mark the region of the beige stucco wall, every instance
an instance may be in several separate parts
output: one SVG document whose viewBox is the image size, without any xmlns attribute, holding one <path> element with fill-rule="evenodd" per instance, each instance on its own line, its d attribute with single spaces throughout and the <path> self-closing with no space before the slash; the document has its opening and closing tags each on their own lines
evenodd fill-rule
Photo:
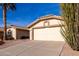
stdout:
<svg viewBox="0 0 79 59">
<path fill-rule="evenodd" d="M 49 23 L 50 26 L 55 25 L 59 25 L 60 24 L 60 20 L 52 19 L 50 20 L 49 21 L 50 25 Z"/>
<path fill-rule="evenodd" d="M 29 31 L 30 36 L 30 40 L 32 40 L 32 30 L 30 28 L 30 33 Z"/>
<path fill-rule="evenodd" d="M 33 28 L 38 27 L 42 27 L 44 25 L 44 21 L 42 21 L 38 23 L 34 26 L 33 27 Z"/>
<path fill-rule="evenodd" d="M 32 31 L 33 33 L 32 29 L 38 27 L 46 27 L 44 25 L 44 21 L 42 21 L 36 24 L 28 30 L 30 30 L 30 40 L 32 40 L 32 37 L 35 36 L 31 34 L 33 34 Z M 48 20 L 49 24 L 49 26 L 53 26 L 61 24 L 61 22 L 64 22 L 56 19 L 50 19 L 52 20 Z M 49 30 L 48 29 L 48 31 L 49 31 Z M 40 33 L 40 35 L 41 35 L 41 34 Z"/>
<path fill-rule="evenodd" d="M 46 20 L 49 22 L 49 26 L 52 26 L 61 24 L 61 21 L 63 24 L 63 21 L 58 20 L 54 19 L 49 19 L 51 20 Z M 32 28 L 39 27 L 44 27 L 44 22 L 46 21 L 42 21 L 36 24 L 32 27 L 31 26 L 30 31 Z"/>
<path fill-rule="evenodd" d="M 16 38 L 16 29 L 13 27 L 9 28 L 7 30 L 7 33 L 10 29 L 12 32 L 12 36 L 15 40 Z"/>
</svg>

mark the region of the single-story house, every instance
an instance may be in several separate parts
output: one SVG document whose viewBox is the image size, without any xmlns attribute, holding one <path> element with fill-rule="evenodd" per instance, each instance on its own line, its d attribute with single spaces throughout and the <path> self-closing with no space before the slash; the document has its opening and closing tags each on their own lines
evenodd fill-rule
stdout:
<svg viewBox="0 0 79 59">
<path fill-rule="evenodd" d="M 61 16 L 47 15 L 45 16 L 43 16 L 39 18 L 35 21 L 29 25 L 27 26 L 30 31 L 30 40 L 39 40 L 52 41 L 63 41 L 64 40 L 62 34 L 61 36 L 60 30 L 61 26 L 63 26 L 65 25 L 61 25 L 60 22 L 60 21 L 63 22 L 63 21 Z"/>
<path fill-rule="evenodd" d="M 4 29 L 0 28 L 0 39 L 3 39 L 3 30 Z"/>
<path fill-rule="evenodd" d="M 14 25 L 12 25 L 8 27 L 7 30 L 7 37 L 12 37 L 14 39 L 25 39 L 29 38 L 29 30 L 27 30 L 27 29 L 23 27 L 19 27 Z"/>
</svg>

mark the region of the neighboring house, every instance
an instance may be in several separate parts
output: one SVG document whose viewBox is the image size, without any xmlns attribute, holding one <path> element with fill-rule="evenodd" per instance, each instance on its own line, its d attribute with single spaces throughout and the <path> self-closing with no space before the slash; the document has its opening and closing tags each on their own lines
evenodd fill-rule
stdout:
<svg viewBox="0 0 79 59">
<path fill-rule="evenodd" d="M 3 30 L 4 29 L 0 28 L 0 39 L 3 39 Z"/>
<path fill-rule="evenodd" d="M 29 38 L 29 30 L 28 30 L 25 28 L 19 27 L 12 25 L 8 27 L 7 31 L 7 35 L 8 37 L 12 37 L 14 39 L 25 39 Z"/>
<path fill-rule="evenodd" d="M 30 40 L 39 40 L 52 41 L 63 41 L 64 40 L 60 32 L 60 30 L 61 26 L 63 26 L 65 26 L 60 24 L 60 21 L 63 22 L 62 18 L 60 17 L 62 16 L 58 16 L 49 15 L 41 17 L 29 25 L 27 26 L 30 31 Z"/>
</svg>

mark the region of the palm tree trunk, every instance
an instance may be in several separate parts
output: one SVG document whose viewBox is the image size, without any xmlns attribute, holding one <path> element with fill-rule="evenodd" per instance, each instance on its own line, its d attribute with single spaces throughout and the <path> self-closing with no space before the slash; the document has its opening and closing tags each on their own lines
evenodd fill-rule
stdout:
<svg viewBox="0 0 79 59">
<path fill-rule="evenodd" d="M 4 2 L 3 9 L 3 16 L 4 28 L 4 32 L 2 42 L 4 39 L 5 41 L 7 37 L 6 32 L 7 27 L 6 24 L 6 10 L 7 12 L 6 8 L 6 4 Z"/>
</svg>

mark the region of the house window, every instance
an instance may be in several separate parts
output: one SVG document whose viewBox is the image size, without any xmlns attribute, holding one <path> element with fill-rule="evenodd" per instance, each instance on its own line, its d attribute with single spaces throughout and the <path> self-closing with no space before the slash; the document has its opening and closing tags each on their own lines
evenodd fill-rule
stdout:
<svg viewBox="0 0 79 59">
<path fill-rule="evenodd" d="M 8 36 L 11 36 L 12 35 L 12 31 L 10 29 L 7 33 Z"/>
<path fill-rule="evenodd" d="M 46 21 L 45 19 L 44 24 L 45 27 L 49 25 L 49 23 L 47 19 Z"/>
</svg>

